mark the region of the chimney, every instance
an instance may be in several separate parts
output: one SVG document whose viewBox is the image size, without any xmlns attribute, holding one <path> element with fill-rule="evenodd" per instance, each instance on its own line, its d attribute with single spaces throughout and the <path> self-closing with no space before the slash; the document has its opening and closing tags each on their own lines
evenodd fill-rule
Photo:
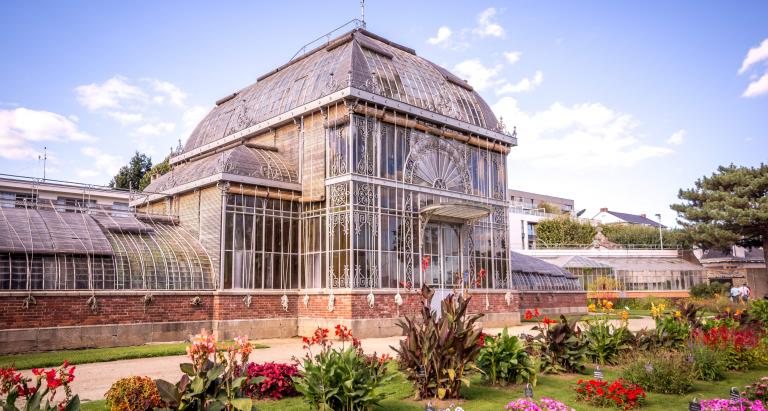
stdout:
<svg viewBox="0 0 768 411">
<path fill-rule="evenodd" d="M 639 215 L 641 216 L 639 217 L 646 218 L 646 214 L 644 213 Z"/>
<path fill-rule="evenodd" d="M 602 208 L 601 207 L 600 212 L 608 212 L 608 208 Z"/>
</svg>

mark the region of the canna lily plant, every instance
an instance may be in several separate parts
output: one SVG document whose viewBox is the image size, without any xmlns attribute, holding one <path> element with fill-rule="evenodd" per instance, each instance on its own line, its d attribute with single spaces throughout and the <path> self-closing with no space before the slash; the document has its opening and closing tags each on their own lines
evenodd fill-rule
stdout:
<svg viewBox="0 0 768 411">
<path fill-rule="evenodd" d="M 408 379 L 414 383 L 416 399 L 437 398 L 459 398 L 462 385 L 470 386 L 467 372 L 478 368 L 474 365 L 482 347 L 478 342 L 482 331 L 476 325 L 482 314 L 468 315 L 467 310 L 471 297 L 450 295 L 441 302 L 440 315 L 431 309 L 431 301 L 435 292 L 425 284 L 421 290 L 421 319 L 406 317 L 398 322 L 406 338 L 400 341 L 399 347 L 392 347 L 400 356 L 400 364 Z"/>
</svg>

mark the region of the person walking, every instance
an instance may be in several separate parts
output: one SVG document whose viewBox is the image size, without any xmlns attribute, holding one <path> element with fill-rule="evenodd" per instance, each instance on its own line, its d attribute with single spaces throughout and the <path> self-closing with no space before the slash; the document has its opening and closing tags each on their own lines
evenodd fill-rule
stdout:
<svg viewBox="0 0 768 411">
<path fill-rule="evenodd" d="M 741 297 L 744 303 L 747 304 L 749 299 L 751 296 L 751 290 L 746 284 L 742 286 Z"/>
<path fill-rule="evenodd" d="M 730 291 L 730 298 L 731 302 L 737 303 L 740 299 L 741 291 L 740 287 L 736 287 L 735 285 L 732 285 Z"/>
</svg>

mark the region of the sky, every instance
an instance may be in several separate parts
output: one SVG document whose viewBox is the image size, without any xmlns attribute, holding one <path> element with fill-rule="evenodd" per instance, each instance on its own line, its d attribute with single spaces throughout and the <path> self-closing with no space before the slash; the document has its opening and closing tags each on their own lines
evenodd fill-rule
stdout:
<svg viewBox="0 0 768 411">
<path fill-rule="evenodd" d="M 664 224 L 674 225 L 675 214 L 670 208 L 680 188 L 692 187 L 695 180 L 729 163 L 756 167 L 768 157 L 768 2 L 662 1 L 628 2 L 582 1 L 475 2 L 367 0 L 365 13 L 368 30 L 415 49 L 417 53 L 468 80 L 510 128 L 517 127 L 518 143 L 509 156 L 509 187 L 573 199 L 589 218 L 602 207 L 629 213 L 661 214 Z M 260 75 L 288 61 L 301 46 L 361 14 L 358 0 L 318 2 L 158 1 L 107 2 L 101 1 L 0 1 L 0 173 L 42 177 L 41 156 L 47 146 L 47 178 L 104 185 L 137 149 L 160 162 L 213 106 L 216 100 L 254 82 Z"/>
</svg>

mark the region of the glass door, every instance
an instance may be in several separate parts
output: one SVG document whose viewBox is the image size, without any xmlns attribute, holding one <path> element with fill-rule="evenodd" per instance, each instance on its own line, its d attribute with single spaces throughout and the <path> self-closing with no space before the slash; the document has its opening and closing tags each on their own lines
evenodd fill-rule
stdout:
<svg viewBox="0 0 768 411">
<path fill-rule="evenodd" d="M 435 288 L 449 288 L 455 284 L 460 283 L 462 270 L 460 227 L 458 225 L 432 222 L 427 225 L 424 231 L 423 246 L 422 251 L 424 260 L 429 259 L 424 275 L 425 282 Z M 423 266 L 426 261 L 422 261 Z"/>
</svg>

